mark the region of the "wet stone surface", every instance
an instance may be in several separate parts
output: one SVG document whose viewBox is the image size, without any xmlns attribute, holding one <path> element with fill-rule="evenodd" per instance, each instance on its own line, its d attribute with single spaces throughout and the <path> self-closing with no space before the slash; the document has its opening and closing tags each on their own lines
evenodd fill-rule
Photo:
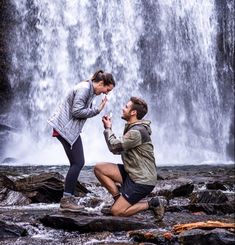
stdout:
<svg viewBox="0 0 235 245">
<path fill-rule="evenodd" d="M 101 210 L 104 205 L 112 203 L 112 198 L 104 188 L 100 186 L 94 175 L 91 167 L 85 167 L 81 173 L 78 185 L 78 203 L 84 206 L 84 210 L 80 213 L 73 214 L 59 211 L 59 196 L 61 196 L 64 177 L 67 171 L 67 166 L 12 166 L 0 165 L 0 244 L 25 244 L 30 245 L 47 244 L 51 245 L 70 244 L 138 244 L 142 242 L 146 244 L 189 244 L 190 239 L 198 240 L 205 245 L 209 241 L 215 244 L 233 244 L 235 240 L 234 229 L 220 228 L 216 227 L 208 229 L 195 229 L 175 234 L 173 227 L 178 224 L 187 224 L 196 222 L 219 221 L 228 224 L 234 224 L 234 192 L 235 188 L 234 177 L 234 165 L 206 166 L 186 166 L 158 167 L 159 180 L 157 185 L 150 196 L 159 195 L 167 207 L 163 222 L 155 223 L 153 214 L 149 211 L 142 212 L 131 217 L 125 218 L 102 215 Z M 54 190 L 57 194 L 52 200 Z M 44 187 L 42 192 L 42 182 Z"/>
</svg>

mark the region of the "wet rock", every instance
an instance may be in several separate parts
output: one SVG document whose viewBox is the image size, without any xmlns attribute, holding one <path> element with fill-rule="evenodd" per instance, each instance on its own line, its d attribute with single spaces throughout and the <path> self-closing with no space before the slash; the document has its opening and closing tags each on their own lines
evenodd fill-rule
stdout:
<svg viewBox="0 0 235 245">
<path fill-rule="evenodd" d="M 52 203 L 59 202 L 63 194 L 64 184 L 64 177 L 60 174 L 56 172 L 52 172 L 48 173 L 41 173 L 34 175 L 30 175 L 27 177 L 22 177 L 14 181 L 6 176 L 0 176 L 0 187 L 4 187 L 13 191 L 16 193 L 20 193 L 33 203 Z M 75 193 L 76 196 L 82 196 L 89 192 L 83 185 L 77 182 Z M 7 195 L 5 195 L 6 200 L 3 202 L 3 198 L 2 201 L 4 204 L 10 202 L 6 199 L 9 199 Z"/>
<path fill-rule="evenodd" d="M 141 230 L 133 231 L 129 232 L 129 236 L 134 239 L 135 242 L 147 244 L 151 243 L 152 244 L 158 244 L 162 245 L 171 244 L 180 244 L 185 245 L 198 244 L 203 245 L 214 244 L 218 245 L 219 244 L 234 244 L 235 239 L 235 235 L 234 230 L 229 230 L 221 228 L 212 228 L 210 229 L 193 229 L 182 232 L 178 235 L 171 231 L 165 231 L 153 229 L 147 230 Z"/>
<path fill-rule="evenodd" d="M 167 231 L 169 232 L 156 230 L 150 229 L 152 230 L 141 230 L 133 231 L 129 232 L 129 236 L 136 242 L 143 244 L 157 244 L 161 245 L 170 244 L 175 244 L 173 243 L 177 241 L 177 236 L 172 233 L 173 232 Z"/>
<path fill-rule="evenodd" d="M 43 202 L 44 203 L 58 202 L 62 196 L 63 190 L 63 176 L 57 173 L 42 173 L 37 175 L 33 175 L 23 178 L 19 179 L 14 182 L 15 186 L 15 190 L 21 192 L 25 195 L 32 200 L 33 203 Z"/>
<path fill-rule="evenodd" d="M 229 200 L 228 198 L 222 191 L 218 190 L 206 190 L 204 191 L 194 193 L 190 196 L 190 200 L 188 204 L 178 205 L 179 204 L 173 205 L 167 205 L 169 206 L 165 209 L 169 212 L 180 212 L 184 210 L 187 210 L 191 212 L 203 212 L 207 214 L 230 214 L 235 212 L 235 205 L 234 207 L 235 202 L 233 198 L 233 200 Z M 183 203 L 182 200 L 181 203 Z"/>
<path fill-rule="evenodd" d="M 121 231 L 127 231 L 139 229 L 144 229 L 155 228 L 157 227 L 154 223 L 146 222 L 132 218 L 121 217 L 105 216 L 89 216 L 74 214 L 75 215 L 69 214 L 63 215 L 47 215 L 39 220 L 46 226 L 52 227 L 58 229 L 63 229 L 73 231 L 78 231 L 82 233 L 93 232 L 110 231 L 114 232 Z"/>
<path fill-rule="evenodd" d="M 175 205 L 166 207 L 166 211 L 169 212 L 180 212 L 186 210 L 190 211 L 191 212 L 203 212 L 209 215 L 216 214 L 231 214 L 235 212 L 235 202 L 233 201 L 231 202 L 227 202 L 223 204 L 204 203 L 185 205 Z"/>
<path fill-rule="evenodd" d="M 192 183 L 188 183 L 184 184 L 176 188 L 172 191 L 173 196 L 176 197 L 184 196 L 186 197 L 188 196 L 193 192 L 194 186 Z"/>
<path fill-rule="evenodd" d="M 1 190 L 0 188 L 0 206 L 20 205 L 27 205 L 31 203 L 31 200 L 24 195 L 22 193 L 10 190 L 6 188 L 2 188 Z"/>
<path fill-rule="evenodd" d="M 159 174 L 158 172 L 157 176 L 157 180 L 164 180 L 164 177 L 160 175 Z"/>
<path fill-rule="evenodd" d="M 175 198 L 176 197 L 187 197 L 192 193 L 194 189 L 194 185 L 191 180 L 183 178 L 179 178 L 175 180 L 161 181 L 157 184 L 156 193 L 159 196 L 163 196 L 165 197 L 168 204 L 169 205 L 170 200 Z"/>
<path fill-rule="evenodd" d="M 166 207 L 166 211 L 169 212 L 181 212 L 186 210 L 188 211 L 197 213 L 198 212 L 202 212 L 208 215 L 217 214 L 233 214 L 235 211 L 235 202 L 233 199 L 232 201 L 228 201 L 222 204 L 206 203 L 198 203 L 182 205 L 183 204 L 170 205 Z"/>
<path fill-rule="evenodd" d="M 213 191 L 215 190 L 207 190 L 203 191 L 195 193 L 190 197 L 191 201 L 192 204 L 197 203 L 207 203 L 222 204 L 228 201 L 228 200 L 227 196 L 221 191 L 219 190 Z"/>
<path fill-rule="evenodd" d="M 12 223 L 1 221 L 0 222 L 0 237 L 3 238 L 9 238 L 14 237 L 25 236 L 27 235 L 27 231 L 23 228 L 22 228 L 19 226 Z"/>
<path fill-rule="evenodd" d="M 222 183 L 218 181 L 213 181 L 215 182 L 211 182 L 206 184 L 207 189 L 212 190 L 222 190 L 226 191 L 227 189 Z"/>
<path fill-rule="evenodd" d="M 4 188 L 5 187 L 13 190 L 15 187 L 14 183 L 11 179 L 6 176 L 2 175 L 0 175 L 0 188 Z"/>
<path fill-rule="evenodd" d="M 195 229 L 186 231 L 181 233 L 178 238 L 179 243 L 183 245 L 197 244 L 204 245 L 212 244 L 221 245 L 219 244 L 233 245 L 235 241 L 235 235 L 234 233 L 224 229 L 217 228 L 215 229 L 209 230 Z"/>
<path fill-rule="evenodd" d="M 234 187 L 233 166 L 202 166 L 164 167 L 164 169 L 170 169 L 168 177 L 168 171 L 164 171 L 164 180 L 159 180 L 157 184 L 156 191 L 150 195 L 155 196 L 162 188 L 172 196 L 172 191 L 179 187 L 192 183 L 194 187 L 195 192 L 188 197 L 183 196 L 170 198 L 170 205 L 166 206 L 166 212 L 163 221 L 155 224 L 155 227 L 149 228 L 144 224 L 152 225 L 153 215 L 149 210 L 127 218 L 133 222 L 144 225 L 144 229 L 136 227 L 134 231 L 142 229 L 148 236 L 143 236 L 142 244 L 179 244 L 176 233 L 172 232 L 173 226 L 180 223 L 185 224 L 196 222 L 205 222 L 209 220 L 230 223 L 234 222 L 235 205 L 234 197 L 224 202 L 230 193 L 234 196 Z M 27 237 L 15 238 L 19 244 L 29 244 L 33 245 L 45 243 L 45 237 L 39 238 L 42 233 L 49 237 L 54 237 L 51 241 L 47 240 L 46 243 L 52 245 L 60 244 L 63 240 L 67 245 L 93 243 L 97 241 L 97 244 L 136 244 L 132 236 L 131 239 L 125 230 L 119 231 L 122 227 L 122 223 L 125 218 L 108 216 L 103 216 L 100 211 L 106 201 L 111 201 L 111 195 L 105 192 L 95 179 L 92 167 L 85 167 L 79 178 L 92 192 L 79 198 L 79 203 L 85 206 L 85 211 L 77 214 L 65 213 L 61 213 L 58 209 L 59 205 L 47 205 L 45 202 L 37 205 L 30 205 L 22 207 L 18 205 L 0 206 L 0 220 L 5 221 L 13 222 L 19 225 L 23 223 L 29 234 Z M 25 182 L 33 183 L 29 177 L 37 179 L 37 175 L 44 174 L 51 171 L 65 175 L 68 169 L 67 166 L 0 166 L 0 171 L 7 178 L 0 178 L 0 182 L 3 187 L 7 183 L 12 189 L 5 187 L 5 194 L 9 192 L 10 197 L 16 196 L 21 192 L 24 196 L 23 191 L 15 191 L 15 183 L 23 178 Z M 218 180 L 231 188 L 231 192 L 227 192 L 212 190 L 197 191 L 205 187 L 206 183 L 212 183 Z M 44 225 L 40 220 L 44 218 L 47 214 L 50 218 L 48 225 Z M 12 240 L 4 239 L 5 245 L 13 244 Z M 151 233 L 155 234 L 156 242 L 151 241 Z M 191 244 L 189 238 L 185 238 L 185 244 Z M 103 232 L 106 234 L 110 233 L 107 238 L 102 237 Z M 203 233 L 202 237 L 197 238 L 203 240 L 207 233 Z M 130 230 L 129 223 L 125 228 Z M 64 178 L 61 175 L 62 186 Z M 104 228 L 111 231 L 102 231 Z M 141 242 L 141 235 L 139 235 L 139 241 Z M 167 196 L 160 196 L 161 199 Z M 111 235 L 113 240 L 109 239 Z M 194 204 L 192 201 L 194 196 Z"/>
<path fill-rule="evenodd" d="M 232 202 L 227 202 L 223 204 L 215 204 L 211 203 L 203 204 L 205 203 L 194 204 L 190 204 L 190 205 L 186 207 L 189 211 L 194 212 L 204 212 L 209 215 L 214 214 L 231 214 L 235 212 L 235 203 L 234 201 Z"/>
</svg>

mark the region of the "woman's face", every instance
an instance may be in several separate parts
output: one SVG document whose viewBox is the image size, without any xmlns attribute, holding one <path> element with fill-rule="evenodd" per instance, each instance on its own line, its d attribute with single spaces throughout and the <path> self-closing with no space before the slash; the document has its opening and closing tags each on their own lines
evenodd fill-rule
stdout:
<svg viewBox="0 0 235 245">
<path fill-rule="evenodd" d="M 106 85 L 105 86 L 103 81 L 99 81 L 94 88 L 95 94 L 98 95 L 102 94 L 102 93 L 107 95 L 111 90 L 112 92 L 112 90 L 114 86 L 112 84 Z"/>
</svg>

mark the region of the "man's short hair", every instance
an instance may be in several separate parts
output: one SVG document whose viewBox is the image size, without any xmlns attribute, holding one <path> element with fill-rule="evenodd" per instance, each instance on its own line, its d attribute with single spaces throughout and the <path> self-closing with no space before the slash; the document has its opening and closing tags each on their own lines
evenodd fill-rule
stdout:
<svg viewBox="0 0 235 245">
<path fill-rule="evenodd" d="M 130 100 L 132 102 L 132 106 L 131 110 L 136 110 L 137 112 L 137 119 L 139 120 L 143 118 L 147 113 L 148 112 L 148 108 L 147 104 L 143 99 L 136 97 L 131 97 Z"/>
</svg>

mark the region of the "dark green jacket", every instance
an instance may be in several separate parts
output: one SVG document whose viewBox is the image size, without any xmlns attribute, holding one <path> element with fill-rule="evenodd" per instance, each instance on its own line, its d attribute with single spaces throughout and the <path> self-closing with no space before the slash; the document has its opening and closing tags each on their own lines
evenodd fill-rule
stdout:
<svg viewBox="0 0 235 245">
<path fill-rule="evenodd" d="M 124 132 L 122 137 L 118 138 L 114 134 L 111 129 L 107 129 L 103 132 L 109 149 L 112 153 L 117 154 L 121 154 L 122 160 L 126 171 L 134 182 L 137 183 L 149 185 L 156 185 L 157 178 L 157 174 L 153 147 L 150 136 L 151 134 L 150 121 L 141 120 L 132 124 L 126 124 L 125 127 Z"/>
</svg>

